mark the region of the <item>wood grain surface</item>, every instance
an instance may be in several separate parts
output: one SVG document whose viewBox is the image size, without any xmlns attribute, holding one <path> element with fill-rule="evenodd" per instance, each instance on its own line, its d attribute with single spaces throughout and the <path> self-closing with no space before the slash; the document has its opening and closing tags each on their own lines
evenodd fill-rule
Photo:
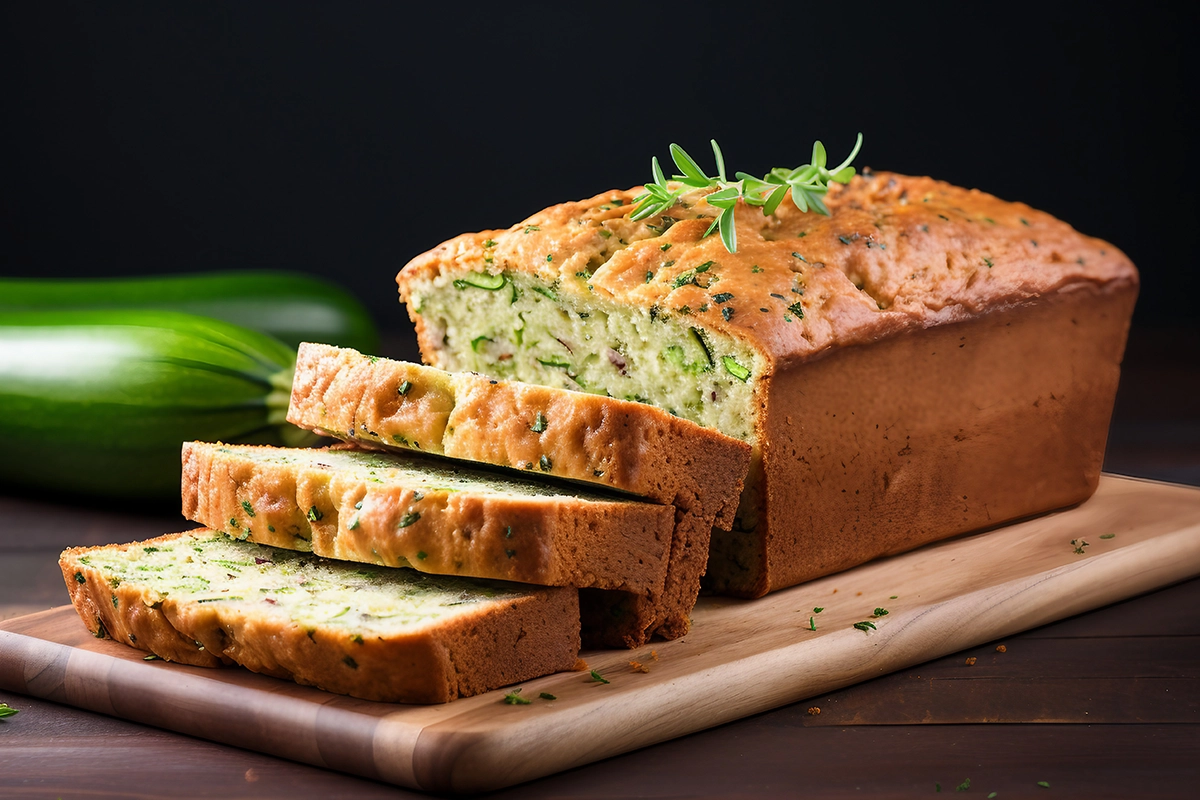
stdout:
<svg viewBox="0 0 1200 800">
<path fill-rule="evenodd" d="M 90 637 L 69 607 L 0 623 L 0 688 L 405 786 L 436 791 L 477 791 L 510 785 L 673 738 L 917 664 L 1200 574 L 1200 490 L 1105 476 L 1096 497 L 1077 508 L 929 547 L 753 601 L 706 598 L 694 613 L 694 632 L 679 640 L 632 653 L 607 651 L 584 654 L 590 665 L 612 682 L 599 684 L 586 673 L 563 673 L 524 684 L 524 696 L 553 693 L 557 701 L 535 699 L 532 705 L 505 705 L 501 691 L 436 707 L 393 706 L 339 697 L 239 670 L 208 670 L 142 660 L 140 652 Z M 1160 642 L 1165 659 L 1147 679 L 1175 680 L 1188 674 L 1189 652 Z M 1002 707 L 977 709 L 984 720 L 1029 720 L 1035 706 Z M 1148 720 L 1170 722 L 1170 707 L 1142 709 Z M 925 706 L 919 685 L 896 708 Z M 986 680 L 990 666 L 981 657 L 970 680 Z M 859 631 L 850 626 L 871 619 L 878 630 Z M 1069 542 L 1082 538 L 1089 542 L 1080 555 Z M 650 669 L 644 673 L 630 669 L 631 657 Z M 872 618 L 875 607 L 887 607 L 887 616 Z M 965 686 L 960 699 L 969 703 L 972 692 Z"/>
</svg>

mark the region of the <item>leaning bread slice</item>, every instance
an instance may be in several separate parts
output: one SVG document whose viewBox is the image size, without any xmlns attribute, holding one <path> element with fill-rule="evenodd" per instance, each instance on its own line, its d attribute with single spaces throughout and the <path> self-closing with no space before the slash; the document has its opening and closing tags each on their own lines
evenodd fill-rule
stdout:
<svg viewBox="0 0 1200 800">
<path fill-rule="evenodd" d="M 399 451 L 416 450 L 596 484 L 675 506 L 675 526 L 663 591 L 618 597 L 608 593 L 585 592 L 581 599 L 586 631 L 606 631 L 599 644 L 639 646 L 652 634 L 672 639 L 686 634 L 705 568 L 712 527 L 730 528 L 750 459 L 751 446 L 645 404 L 556 388 L 489 379 L 473 373 L 448 373 L 436 368 L 362 355 L 354 350 L 305 343 L 299 349 L 288 419 L 295 424 L 361 445 Z"/>
<path fill-rule="evenodd" d="M 238 663 L 250 670 L 357 697 L 390 702 L 442 703 L 572 667 L 579 653 L 578 595 L 570 589 L 546 588 L 427 575 L 415 571 L 348 564 L 232 539 L 216 531 L 202 529 L 129 544 L 67 549 L 59 561 L 75 609 L 90 630 L 171 661 L 209 667 Z"/>
<path fill-rule="evenodd" d="M 550 586 L 593 587 L 643 592 L 662 588 L 674 515 L 671 507 L 544 484 L 519 475 L 506 476 L 415 454 L 393 454 L 347 449 L 308 449 L 193 442 L 183 445 L 182 511 L 185 517 L 234 537 L 338 559 L 396 567 L 411 567 L 422 572 L 512 581 Z"/>
</svg>

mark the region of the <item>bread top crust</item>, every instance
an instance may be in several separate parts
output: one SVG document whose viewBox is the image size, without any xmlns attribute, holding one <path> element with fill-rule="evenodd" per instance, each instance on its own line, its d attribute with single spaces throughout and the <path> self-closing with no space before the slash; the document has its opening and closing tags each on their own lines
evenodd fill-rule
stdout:
<svg viewBox="0 0 1200 800">
<path fill-rule="evenodd" d="M 672 313 L 690 313 L 700 326 L 743 340 L 761 352 L 773 370 L 815 356 L 832 347 L 867 342 L 892 334 L 965 319 L 1054 292 L 1086 287 L 1137 286 L 1138 272 L 1124 253 L 1106 242 L 1082 234 L 1043 211 L 929 178 L 881 172 L 857 176 L 845 187 L 834 183 L 826 199 L 830 216 L 799 212 L 787 198 L 771 218 L 744 204 L 737 209 L 737 254 L 727 253 L 718 235 L 704 236 L 718 210 L 706 204 L 707 189 L 689 193 L 669 213 L 634 222 L 629 218 L 641 187 L 606 192 L 585 200 L 554 205 L 509 228 L 460 235 L 411 260 L 396 277 L 402 300 L 409 302 L 413 283 L 442 273 L 515 271 L 534 275 L 568 295 L 595 295 L 615 303 Z"/>
</svg>

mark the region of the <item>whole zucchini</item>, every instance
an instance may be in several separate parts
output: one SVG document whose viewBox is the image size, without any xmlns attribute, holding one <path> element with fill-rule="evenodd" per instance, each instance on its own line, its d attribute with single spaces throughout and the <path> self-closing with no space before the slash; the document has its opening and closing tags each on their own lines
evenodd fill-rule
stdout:
<svg viewBox="0 0 1200 800">
<path fill-rule="evenodd" d="M 68 280 L 0 278 L 0 311 L 123 308 L 143 308 L 178 311 L 220 319 L 270 334 L 293 347 L 306 341 L 350 347 L 366 353 L 377 352 L 378 338 L 374 323 L 365 308 L 353 296 L 332 283 L 305 274 L 277 271 L 241 271 L 172 276 Z"/>
<path fill-rule="evenodd" d="M 268 335 L 218 320 L 175 312 L 141 310 L 0 312 L 0 481 L 55 491 L 130 498 L 179 498 L 181 443 L 186 440 L 269 443 L 299 445 L 317 441 L 313 435 L 285 422 L 295 358 L 294 350 Z"/>
</svg>

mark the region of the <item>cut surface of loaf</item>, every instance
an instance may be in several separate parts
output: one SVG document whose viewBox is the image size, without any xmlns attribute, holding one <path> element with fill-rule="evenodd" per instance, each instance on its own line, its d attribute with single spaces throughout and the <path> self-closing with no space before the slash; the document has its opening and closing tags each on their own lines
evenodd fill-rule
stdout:
<svg viewBox="0 0 1200 800">
<path fill-rule="evenodd" d="M 736 211 L 738 253 L 727 253 L 719 236 L 705 236 L 716 210 L 697 189 L 666 213 L 635 222 L 629 218 L 638 190 L 618 190 L 549 208 L 506 230 L 461 235 L 412 260 L 396 278 L 426 361 L 443 368 L 646 401 L 753 445 L 754 457 L 733 530 L 714 533 L 708 580 L 719 591 L 750 597 L 947 536 L 1081 501 L 1095 489 L 1124 344 L 1138 283 L 1136 270 L 1120 250 L 1028 206 L 926 178 L 872 172 L 829 190 L 830 216 L 801 213 L 786 201 L 772 217 L 744 205 Z"/>
<path fill-rule="evenodd" d="M 545 474 L 623 491 L 675 507 L 665 584 L 629 590 L 625 598 L 586 590 L 581 598 L 586 632 L 596 644 L 637 647 L 653 633 L 669 639 L 685 635 L 707 560 L 712 527 L 730 528 L 750 461 L 750 445 L 650 406 L 556 388 L 491 379 L 474 373 L 448 373 L 435 368 L 364 355 L 349 349 L 306 343 L 299 348 L 288 418 L 292 423 L 363 446 L 402 452 L 416 450 L 476 462 Z"/>
<path fill-rule="evenodd" d="M 338 559 L 394 567 L 409 567 L 426 573 L 475 577 L 552 586 L 595 587 L 640 591 L 662 588 L 674 515 L 669 506 L 616 498 L 476 469 L 427 456 L 346 449 L 302 449 L 192 442 L 183 447 L 182 511 L 185 517 L 234 537 Z"/>
<path fill-rule="evenodd" d="M 427 575 L 411 570 L 348 564 L 236 540 L 215 531 L 202 529 L 134 543 L 65 550 L 59 562 L 73 605 L 90 631 L 173 661 L 205 667 L 239 664 L 250 670 L 365 699 L 409 703 L 442 703 L 572 667 L 578 656 L 579 639 L 577 594 L 571 589 L 545 588 Z"/>
</svg>

